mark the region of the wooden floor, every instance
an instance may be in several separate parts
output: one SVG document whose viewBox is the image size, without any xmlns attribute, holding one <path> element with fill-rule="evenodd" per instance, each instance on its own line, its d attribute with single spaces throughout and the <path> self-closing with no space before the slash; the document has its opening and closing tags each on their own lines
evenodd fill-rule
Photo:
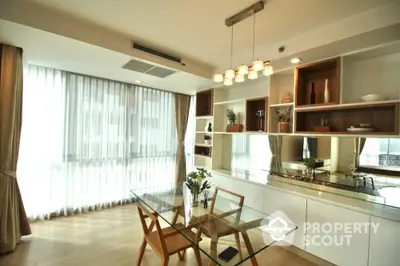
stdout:
<svg viewBox="0 0 400 266">
<path fill-rule="evenodd" d="M 63 266 L 135 266 L 143 234 L 135 204 L 126 206 L 70 217 L 57 218 L 49 221 L 35 222 L 31 224 L 33 233 L 30 237 L 25 237 L 17 247 L 16 251 L 7 255 L 0 256 L 0 266 L 46 266 L 50 265 Z M 277 247 L 268 248 L 256 256 L 260 265 L 294 265 L 298 266 L 313 265 L 331 265 L 324 261 L 294 247 Z M 179 261 L 177 256 L 171 257 L 169 265 L 186 265 L 195 266 L 196 262 L 192 250 L 189 250 L 184 261 Z M 147 247 L 142 264 L 144 266 L 156 266 L 161 265 L 160 259 Z M 208 259 L 202 254 L 203 265 L 207 265 Z M 207 239 L 202 241 L 202 245 L 208 245 Z M 247 262 L 241 265 L 252 265 Z"/>
</svg>

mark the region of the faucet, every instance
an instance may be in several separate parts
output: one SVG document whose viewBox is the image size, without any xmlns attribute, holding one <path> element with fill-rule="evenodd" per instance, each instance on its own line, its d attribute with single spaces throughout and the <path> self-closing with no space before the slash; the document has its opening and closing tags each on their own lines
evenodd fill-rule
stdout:
<svg viewBox="0 0 400 266">
<path fill-rule="evenodd" d="M 364 188 L 366 185 L 366 178 L 369 178 L 371 182 L 372 188 L 374 190 L 375 190 L 374 179 L 370 176 L 365 176 L 363 177 L 364 183 Z"/>
</svg>

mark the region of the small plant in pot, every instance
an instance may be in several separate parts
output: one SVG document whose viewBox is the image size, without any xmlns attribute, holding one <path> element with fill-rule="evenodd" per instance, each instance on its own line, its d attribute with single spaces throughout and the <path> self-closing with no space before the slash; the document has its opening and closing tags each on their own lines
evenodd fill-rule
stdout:
<svg viewBox="0 0 400 266">
<path fill-rule="evenodd" d="M 311 158 L 306 158 L 303 160 L 303 164 L 307 167 L 307 176 L 311 176 L 309 177 L 313 178 L 315 177 L 315 171 L 316 167 L 317 159 L 313 157 L 309 157 Z"/>
<path fill-rule="evenodd" d="M 205 134 L 204 139 L 206 145 L 211 145 L 212 137 L 208 135 L 206 135 Z"/>
<path fill-rule="evenodd" d="M 230 124 L 235 124 L 237 119 L 237 114 L 232 110 L 234 109 L 227 109 L 227 117 Z"/>
<path fill-rule="evenodd" d="M 277 108 L 276 107 L 275 112 L 277 116 L 277 121 L 279 124 L 279 132 L 282 133 L 289 133 L 290 131 L 290 127 L 289 123 L 291 120 L 291 114 L 292 108 L 290 105 L 289 108 L 286 109 L 282 112 Z"/>
<path fill-rule="evenodd" d="M 209 180 L 212 176 L 210 172 L 203 168 L 195 168 L 198 170 L 190 172 L 187 176 L 186 182 L 185 182 L 187 187 L 190 191 L 192 195 L 192 206 L 197 208 L 198 204 L 198 197 L 204 190 L 212 188 L 211 187 L 208 178 Z"/>
</svg>

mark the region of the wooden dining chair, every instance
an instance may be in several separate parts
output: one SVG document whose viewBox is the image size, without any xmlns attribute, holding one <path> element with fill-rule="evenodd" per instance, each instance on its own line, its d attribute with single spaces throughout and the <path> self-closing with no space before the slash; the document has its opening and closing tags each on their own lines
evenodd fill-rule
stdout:
<svg viewBox="0 0 400 266">
<path fill-rule="evenodd" d="M 202 226 L 202 233 L 211 239 L 211 244 L 210 249 L 212 256 L 216 256 L 217 246 L 218 239 L 225 236 L 234 235 L 236 244 L 238 249 L 240 258 L 242 259 L 242 252 L 241 248 L 239 232 L 234 226 L 239 223 L 242 209 L 244 201 L 244 196 L 238 194 L 222 188 L 218 187 L 215 190 L 212 202 L 210 208 L 210 214 L 220 218 L 213 219 Z M 238 199 L 237 204 L 230 211 L 220 214 L 215 213 L 215 205 L 219 190 L 222 191 Z M 220 220 L 222 217 L 231 215 L 235 215 L 235 218 L 231 225 L 227 222 Z"/>
<path fill-rule="evenodd" d="M 161 229 L 158 219 L 157 213 L 149 211 L 144 205 L 139 202 L 137 206 L 144 234 L 144 238 L 139 253 L 139 257 L 137 262 L 137 266 L 140 266 L 144 255 L 145 250 L 147 243 L 152 248 L 161 259 L 163 266 L 168 265 L 170 255 L 178 254 L 180 260 L 184 260 L 184 251 L 189 248 L 193 248 L 198 266 L 202 265 L 199 249 L 194 243 L 197 243 L 201 240 L 199 235 L 191 231 L 191 228 L 186 228 L 182 223 L 175 224 L 175 227 L 169 227 Z M 181 234 L 176 228 L 182 228 L 186 237 L 190 238 L 193 242 L 190 241 Z M 151 221 L 148 226 L 145 219 L 150 219 Z M 155 225 L 156 230 L 153 231 Z"/>
</svg>

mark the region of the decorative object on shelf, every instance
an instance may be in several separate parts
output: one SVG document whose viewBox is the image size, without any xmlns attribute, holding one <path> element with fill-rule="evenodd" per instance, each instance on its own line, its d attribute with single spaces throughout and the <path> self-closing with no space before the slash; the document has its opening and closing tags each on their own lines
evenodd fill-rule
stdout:
<svg viewBox="0 0 400 266">
<path fill-rule="evenodd" d="M 227 132 L 242 132 L 243 130 L 243 126 L 241 123 L 241 115 L 240 113 L 236 114 L 233 110 L 234 109 L 227 109 L 227 116 L 229 123 L 227 126 L 226 131 Z"/>
<path fill-rule="evenodd" d="M 258 131 L 264 131 L 264 123 L 265 111 L 263 110 L 259 110 L 256 112 L 257 122 Z"/>
<path fill-rule="evenodd" d="M 307 167 L 306 171 L 306 175 L 311 179 L 314 179 L 315 177 L 315 171 L 317 163 L 317 159 L 313 157 L 308 157 L 310 158 L 306 158 L 303 160 L 303 164 Z"/>
<path fill-rule="evenodd" d="M 196 167 L 197 171 L 193 171 L 188 174 L 187 177 L 186 181 L 186 185 L 190 191 L 192 196 L 192 206 L 197 208 L 198 204 L 198 196 L 204 191 L 211 188 L 211 186 L 208 179 L 209 179 L 213 176 L 206 169 L 202 168 L 197 168 Z"/>
<path fill-rule="evenodd" d="M 312 88 L 310 96 L 310 104 L 315 104 L 315 96 L 316 98 L 315 93 L 315 82 L 312 82 L 311 87 L 312 85 Z"/>
<path fill-rule="evenodd" d="M 377 94 L 367 94 L 369 95 L 365 95 L 361 97 L 362 101 L 366 102 L 370 102 L 381 101 L 383 100 L 383 97 L 381 95 Z"/>
<path fill-rule="evenodd" d="M 374 130 L 374 128 L 370 125 L 372 124 L 364 123 L 359 124 L 361 125 L 355 126 L 350 126 L 350 128 L 347 128 L 347 131 L 350 132 L 373 132 Z"/>
<path fill-rule="evenodd" d="M 291 93 L 287 91 L 288 92 L 284 92 L 281 102 L 282 103 L 289 103 L 293 102 L 293 98 Z"/>
<path fill-rule="evenodd" d="M 232 110 L 234 109 L 227 109 L 227 115 L 226 113 L 229 123 L 231 124 L 235 124 L 235 123 L 237 119 L 237 114 Z"/>
<path fill-rule="evenodd" d="M 286 107 L 285 109 L 282 113 L 279 108 L 275 108 L 275 112 L 277 116 L 277 121 L 279 124 L 279 133 L 290 133 L 290 127 L 289 123 L 291 120 L 291 114 L 292 108 L 290 105 L 287 109 Z"/>
<path fill-rule="evenodd" d="M 209 122 L 208 127 L 206 131 L 208 132 L 212 132 L 212 126 L 211 122 Z"/>
<path fill-rule="evenodd" d="M 206 135 L 205 134 L 204 139 L 206 145 L 211 145 L 212 137 L 208 135 Z"/>
<path fill-rule="evenodd" d="M 332 129 L 328 126 L 315 126 L 314 129 L 315 132 L 330 132 L 331 130 Z"/>
<path fill-rule="evenodd" d="M 204 209 L 207 209 L 208 207 L 208 196 L 209 192 L 208 190 L 204 190 L 203 194 L 204 198 L 203 201 L 203 205 Z"/>
<path fill-rule="evenodd" d="M 245 79 L 244 75 L 248 74 L 248 79 L 257 79 L 259 75 L 258 76 L 258 71 L 262 71 L 263 75 L 268 76 L 273 75 L 273 68 L 270 63 L 270 61 L 263 61 L 255 58 L 255 41 L 256 43 L 255 35 L 256 13 L 264 9 L 264 1 L 260 1 L 245 9 L 225 20 L 225 26 L 232 27 L 231 36 L 231 46 L 230 69 L 226 70 L 224 74 L 218 73 L 214 75 L 213 80 L 216 82 L 224 82 L 224 85 L 229 86 L 233 84 L 233 80 L 236 82 L 243 82 Z M 253 15 L 253 63 L 249 66 L 245 64 L 240 65 L 236 70 L 232 68 L 233 46 L 233 26 L 237 23 Z"/>
<path fill-rule="evenodd" d="M 330 99 L 329 95 L 328 80 L 329 79 L 325 79 L 325 83 L 324 96 L 324 103 L 329 103 Z"/>
</svg>

